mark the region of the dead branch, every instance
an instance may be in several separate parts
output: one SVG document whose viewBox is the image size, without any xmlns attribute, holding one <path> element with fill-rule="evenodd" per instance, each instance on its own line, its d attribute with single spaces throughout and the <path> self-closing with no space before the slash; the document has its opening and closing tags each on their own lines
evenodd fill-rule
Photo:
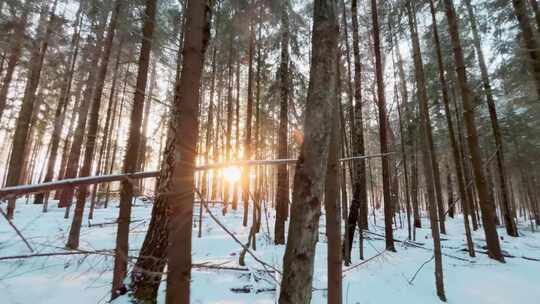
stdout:
<svg viewBox="0 0 540 304">
<path fill-rule="evenodd" d="M 200 199 L 200 201 L 211 218 L 228 234 L 233 238 L 233 240 L 246 250 L 249 255 L 253 257 L 253 259 L 262 265 L 265 269 L 269 268 L 278 273 L 281 275 L 281 273 L 278 269 L 271 265 L 265 262 L 260 259 L 232 233 L 228 228 L 217 219 L 208 206 L 202 195 L 198 189 L 194 187 L 194 191 L 196 192 Z"/>
<path fill-rule="evenodd" d="M 411 286 L 413 282 L 417 275 L 422 269 L 426 264 L 433 260 L 435 256 L 433 255 L 431 258 L 426 261 L 419 267 L 410 280 L 408 280 L 408 282 Z"/>
<path fill-rule="evenodd" d="M 385 253 L 387 251 L 382 251 L 380 252 L 374 256 L 371 257 L 357 264 L 347 268 L 343 270 L 343 274 L 342 276 L 344 277 L 346 272 L 350 271 L 356 268 L 369 262 L 374 259 L 375 259 Z"/>
<path fill-rule="evenodd" d="M 19 230 L 12 222 L 3 210 L 4 209 L 0 208 L 0 212 L 5 219 L 6 219 L 10 226 L 14 229 L 17 234 L 23 241 L 26 245 L 30 251 L 31 252 L 35 252 L 29 243 Z"/>
</svg>

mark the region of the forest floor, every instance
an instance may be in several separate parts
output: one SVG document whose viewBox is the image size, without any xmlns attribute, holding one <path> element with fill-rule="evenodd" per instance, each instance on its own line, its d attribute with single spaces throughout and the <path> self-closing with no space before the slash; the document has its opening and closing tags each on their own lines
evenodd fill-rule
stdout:
<svg viewBox="0 0 540 304">
<path fill-rule="evenodd" d="M 499 229 L 503 249 L 509 256 L 504 264 L 493 261 L 483 254 L 484 239 L 482 230 L 476 231 L 473 236 L 478 253 L 476 258 L 469 258 L 465 248 L 464 228 L 462 218 L 446 220 L 447 234 L 442 237 L 445 288 L 449 303 L 540 303 L 540 233 L 532 231 L 526 222 L 520 222 L 520 238 L 507 238 L 503 228 Z M 31 252 L 4 219 L 0 218 L 0 303 L 29 303 L 52 304 L 73 303 L 86 304 L 105 303 L 109 300 L 113 261 L 109 251 L 98 254 L 51 256 L 2 260 L 2 257 L 29 254 Z M 384 238 L 368 233 L 365 242 L 365 263 L 359 259 L 358 245 L 353 249 L 353 266 L 344 268 L 343 304 L 392 303 L 439 303 L 435 293 L 434 268 L 431 251 L 432 245 L 428 220 L 423 218 L 423 229 L 417 229 L 416 243 L 400 242 L 396 244 L 397 253 L 384 252 Z M 198 238 L 198 220 L 193 221 L 193 263 L 200 266 L 193 268 L 191 290 L 193 303 L 277 303 L 277 274 L 270 273 L 250 256 L 246 255 L 246 268 L 238 265 L 240 246 L 205 213 L 203 217 L 202 238 Z M 71 219 L 64 219 L 64 209 L 56 209 L 56 202 L 52 203 L 48 213 L 41 213 L 41 206 L 26 204 L 24 199 L 19 199 L 17 206 L 14 223 L 37 253 L 66 252 L 63 248 L 69 231 Z M 93 221 L 88 222 L 86 209 L 81 236 L 81 251 L 112 250 L 115 245 L 117 204 L 105 209 L 96 209 Z M 272 212 L 267 219 L 263 216 L 261 231 L 258 235 L 256 256 L 280 270 L 285 246 L 274 246 L 268 235 L 268 227 L 272 236 L 274 216 Z M 323 214 L 321 218 L 320 238 L 317 247 L 313 285 L 314 289 L 312 303 L 326 303 L 326 245 Z M 144 238 L 149 221 L 152 205 L 138 200 L 133 208 L 130 241 L 130 255 L 136 256 Z M 248 239 L 249 227 L 242 227 L 242 210 L 230 211 L 225 217 L 221 213 L 221 206 L 216 204 L 211 210 L 243 243 Z M 384 233 L 381 213 L 374 222 L 370 216 L 370 231 L 380 235 Z M 395 230 L 395 239 L 406 240 L 407 228 L 403 218 L 403 228 Z M 162 304 L 165 287 L 162 283 L 159 296 Z M 196 204 L 195 219 L 200 209 Z M 425 263 L 414 279 L 415 273 Z"/>
</svg>

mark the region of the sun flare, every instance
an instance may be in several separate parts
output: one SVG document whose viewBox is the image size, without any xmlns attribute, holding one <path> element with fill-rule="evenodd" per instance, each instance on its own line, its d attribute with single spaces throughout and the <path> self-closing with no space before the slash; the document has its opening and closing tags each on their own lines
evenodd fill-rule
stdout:
<svg viewBox="0 0 540 304">
<path fill-rule="evenodd" d="M 241 177 L 241 171 L 239 168 L 235 167 L 228 167 L 223 170 L 223 176 L 225 180 L 231 183 L 234 183 L 239 181 Z"/>
</svg>

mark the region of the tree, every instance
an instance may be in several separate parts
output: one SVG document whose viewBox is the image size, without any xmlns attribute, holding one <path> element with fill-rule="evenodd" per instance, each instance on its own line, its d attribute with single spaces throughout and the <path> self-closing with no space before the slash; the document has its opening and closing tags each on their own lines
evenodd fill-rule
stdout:
<svg viewBox="0 0 540 304">
<path fill-rule="evenodd" d="M 47 161 L 47 169 L 43 182 L 48 182 L 52 180 L 54 176 L 54 170 L 57 158 L 57 153 L 59 146 L 61 133 L 64 123 L 70 96 L 75 67 L 79 51 L 80 35 L 81 30 L 80 21 L 81 23 L 82 6 L 79 6 L 76 16 L 76 20 L 74 26 L 74 30 L 71 42 L 71 50 L 70 59 L 68 63 L 68 70 L 63 80 L 62 92 L 56 108 L 54 124 L 50 147 L 49 157 Z M 36 195 L 34 203 L 39 204 L 43 202 L 44 194 L 41 193 Z"/>
<path fill-rule="evenodd" d="M 458 21 L 452 0 L 444 0 L 444 5 L 449 27 L 449 31 L 453 48 L 454 59 L 460 92 L 464 110 L 463 114 L 467 131 L 467 141 L 474 174 L 474 178 L 478 194 L 480 207 L 482 212 L 482 220 L 484 227 L 489 256 L 494 259 L 504 263 L 504 258 L 501 251 L 495 220 L 495 207 L 493 202 L 489 198 L 489 194 L 483 169 L 483 162 L 480 155 L 480 151 L 474 113 L 475 113 L 472 101 L 472 94 L 469 87 L 467 79 L 467 72 L 464 61 L 463 51 L 461 45 L 460 36 L 458 28 Z"/>
<path fill-rule="evenodd" d="M 49 45 L 49 39 L 52 34 L 54 25 L 56 18 L 55 12 L 57 2 L 55 1 L 52 6 L 46 28 L 43 33 L 39 33 L 32 50 L 30 61 L 30 69 L 27 79 L 21 108 L 16 123 L 16 127 L 14 135 L 11 156 L 9 162 L 8 172 L 6 182 L 6 186 L 14 186 L 20 184 L 22 174 L 25 169 L 24 164 L 24 158 L 28 150 L 29 131 L 34 110 L 34 105 L 36 93 L 39 84 L 45 56 Z M 7 216 L 13 218 L 15 206 L 15 198 L 8 201 Z"/>
<path fill-rule="evenodd" d="M 281 2 L 281 54 L 279 71 L 280 99 L 280 109 L 278 137 L 278 159 L 286 159 L 288 156 L 288 141 L 287 137 L 288 123 L 289 76 L 289 22 L 288 11 L 289 1 L 285 0 Z M 276 194 L 276 211 L 275 234 L 275 244 L 285 244 L 285 222 L 288 216 L 289 200 L 289 179 L 287 165 L 279 165 L 278 172 Z"/>
<path fill-rule="evenodd" d="M 350 263 L 351 257 L 351 252 L 357 223 L 361 234 L 363 230 L 368 228 L 368 224 L 367 220 L 368 216 L 367 200 L 366 167 L 364 160 L 357 160 L 354 164 L 353 194 L 347 224 L 347 246 L 348 252 L 345 252 L 345 259 L 346 263 Z M 351 6 L 354 68 L 354 96 L 356 102 L 354 108 L 354 128 L 352 136 L 353 146 L 353 156 L 360 156 L 365 154 L 364 135 L 363 108 L 361 80 L 362 80 L 362 72 L 359 45 L 357 6 L 357 0 L 351 0 Z"/>
<path fill-rule="evenodd" d="M 474 246 L 470 229 L 469 219 L 470 211 L 470 203 L 467 196 L 466 189 L 463 167 L 461 159 L 460 151 L 456 137 L 454 126 L 452 119 L 452 115 L 450 111 L 450 103 L 449 98 L 448 85 L 446 80 L 445 71 L 439 37 L 435 7 L 433 0 L 429 0 L 432 23 L 433 36 L 437 58 L 437 65 L 442 94 L 442 98 L 447 125 L 449 140 L 451 147 L 453 159 L 461 202 L 463 207 L 464 219 L 468 250 L 471 257 L 475 256 Z M 448 207 L 453 208 L 453 206 Z"/>
<path fill-rule="evenodd" d="M 140 52 L 136 87 L 130 119 L 130 126 L 126 153 L 124 159 L 124 173 L 134 173 L 137 169 L 139 161 L 138 157 L 139 147 L 141 144 L 141 130 L 143 110 L 145 101 L 145 94 L 148 75 L 155 23 L 157 0 L 147 0 L 144 17 L 143 36 Z M 121 185 L 120 202 L 120 210 L 118 218 L 118 227 L 116 239 L 116 244 L 114 268 L 112 287 L 111 299 L 115 299 L 119 294 L 119 290 L 123 285 L 123 281 L 127 272 L 127 261 L 129 246 L 129 224 L 131 220 L 131 208 L 134 192 L 133 180 L 123 180 Z M 148 98 L 145 103 L 149 104 L 152 101 Z"/>
<path fill-rule="evenodd" d="M 371 0 L 371 11 L 373 27 L 373 45 L 375 57 L 375 67 L 377 90 L 377 95 L 379 118 L 379 129 L 380 149 L 382 156 L 381 160 L 382 170 L 383 193 L 384 203 L 385 232 L 386 250 L 395 252 L 392 226 L 393 212 L 392 199 L 390 191 L 390 162 L 388 154 L 388 121 L 386 110 L 386 105 L 384 87 L 383 69 L 382 64 L 380 41 L 380 37 L 377 0 Z"/>
<path fill-rule="evenodd" d="M 109 24 L 107 35 L 105 39 L 104 48 L 98 69 L 94 92 L 90 109 L 87 134 L 87 137 L 83 159 L 83 164 L 79 176 L 84 177 L 89 176 L 91 172 L 98 128 L 101 100 L 111 52 L 118 20 L 118 16 L 122 7 L 124 0 L 115 0 L 113 10 Z M 86 198 L 87 190 L 87 186 L 81 186 L 78 190 L 75 210 L 66 247 L 72 249 L 78 249 L 79 243 L 80 231 Z"/>
<path fill-rule="evenodd" d="M 416 83 L 419 96 L 419 107 L 420 125 L 422 132 L 420 137 L 423 160 L 424 177 L 427 194 L 429 215 L 434 246 L 435 270 L 436 284 L 437 294 L 441 301 L 447 301 L 444 290 L 440 234 L 438 222 L 439 220 L 436 205 L 437 199 L 435 193 L 435 175 L 433 148 L 432 129 L 429 111 L 428 100 L 426 89 L 426 84 L 422 56 L 419 41 L 414 7 L 410 0 L 407 4 L 407 8 L 409 28 L 411 35 Z"/>
<path fill-rule="evenodd" d="M 493 95 L 492 88 L 481 44 L 481 40 L 478 31 L 477 23 L 471 2 L 471 0 L 465 0 L 471 28 L 473 35 L 473 40 L 477 58 L 480 69 L 482 82 L 490 117 L 491 125 L 496 146 L 497 176 L 499 180 L 499 184 L 501 199 L 507 234 L 510 236 L 517 237 L 519 236 L 516 224 L 513 215 L 506 177 L 506 171 L 504 163 L 504 150 L 500 125 Z"/>
<path fill-rule="evenodd" d="M 194 176 L 195 154 L 198 137 L 198 113 L 201 78 L 205 53 L 210 38 L 211 0 L 199 1 L 188 0 L 184 43 L 182 72 L 175 86 L 174 102 L 172 112 L 171 128 L 172 138 L 169 144 L 173 151 L 168 160 L 171 173 L 166 181 L 165 192 L 159 194 L 168 196 L 167 209 L 169 217 L 168 226 L 168 244 L 167 251 L 168 269 L 166 303 L 190 303 L 191 257 L 191 244 L 193 204 L 194 196 Z"/>
<path fill-rule="evenodd" d="M 312 52 L 310 76 L 304 126 L 304 139 L 296 167 L 296 171 L 294 179 L 290 221 L 285 253 L 283 263 L 283 272 L 279 300 L 280 304 L 295 303 L 293 304 L 310 303 L 311 299 L 315 246 L 318 239 L 319 218 L 332 129 L 332 122 L 336 105 L 336 62 L 338 47 L 337 39 L 338 35 L 337 6 L 335 0 L 315 0 L 313 9 Z"/>
</svg>

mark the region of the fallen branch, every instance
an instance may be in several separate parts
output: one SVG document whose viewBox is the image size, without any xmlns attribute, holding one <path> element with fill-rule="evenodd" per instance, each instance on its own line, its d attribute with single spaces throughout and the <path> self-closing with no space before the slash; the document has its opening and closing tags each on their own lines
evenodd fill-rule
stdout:
<svg viewBox="0 0 540 304">
<path fill-rule="evenodd" d="M 22 185 L 0 188 L 0 198 L 9 199 L 25 194 L 40 193 L 56 190 L 87 185 L 138 179 L 155 178 L 159 176 L 159 171 L 150 171 L 146 172 L 141 172 L 84 177 L 67 179 L 54 181 L 38 184 Z M 272 165 L 295 164 L 298 159 L 272 159 L 268 160 L 239 160 L 199 165 L 194 168 L 195 171 L 200 171 L 221 169 L 229 167 L 252 166 Z M 396 153 L 394 152 L 384 154 L 366 155 L 362 155 L 349 158 L 339 159 L 340 162 L 373 158 L 384 157 Z"/>
<path fill-rule="evenodd" d="M 103 222 L 94 224 L 90 222 L 88 226 L 91 227 L 102 227 L 106 225 L 114 225 L 118 224 L 118 220 L 114 220 L 116 221 L 108 222 Z M 135 220 L 129 222 L 131 223 L 142 222 L 146 220 Z"/>
<path fill-rule="evenodd" d="M 26 245 L 30 251 L 31 252 L 35 252 L 29 243 L 19 230 L 12 222 L 0 206 L 0 212 L 7 221 L 12 228 L 14 229 L 17 234 L 23 241 Z"/>
<path fill-rule="evenodd" d="M 73 251 L 57 252 L 38 253 L 22 255 L 8 256 L 0 257 L 0 261 L 8 260 L 23 259 L 35 258 L 40 257 L 65 256 L 78 255 L 97 255 L 114 256 L 114 250 L 98 250 L 94 251 L 78 250 Z M 225 266 L 209 264 L 206 262 L 204 263 L 193 263 L 191 268 L 207 269 L 226 270 L 237 271 L 241 271 L 246 272 L 251 271 L 249 268 L 243 267 Z M 128 260 L 135 260 L 138 258 L 135 256 L 128 256 Z M 267 271 L 265 270 L 256 270 L 259 271 Z"/>
<path fill-rule="evenodd" d="M 198 189 L 194 187 L 194 190 L 197 194 L 199 196 L 200 200 L 208 214 L 224 231 L 232 237 L 234 241 L 240 245 L 249 255 L 253 257 L 253 259 L 262 265 L 265 269 L 265 271 L 267 267 L 280 274 L 281 276 L 281 272 L 276 268 L 260 259 L 246 246 L 223 224 L 217 219 L 208 206 L 202 195 Z"/>
<path fill-rule="evenodd" d="M 427 248 L 422 246 L 417 243 L 410 241 L 406 240 L 394 239 L 396 238 L 392 239 L 396 242 L 403 243 L 403 244 L 413 246 L 413 247 L 429 251 L 433 251 L 433 249 Z M 451 258 L 456 259 L 462 261 L 473 263 L 474 261 L 467 259 L 459 257 L 445 253 L 442 253 L 442 255 Z M 379 234 L 366 230 L 365 231 L 365 232 L 376 236 L 383 237 L 385 236 L 380 234 Z"/>
<path fill-rule="evenodd" d="M 341 272 L 343 272 L 343 278 L 345 276 L 344 274 L 347 272 L 352 270 L 358 267 L 367 263 L 376 258 L 380 256 L 387 251 L 382 251 L 380 252 L 374 256 L 371 257 L 355 265 L 345 269 Z"/>
<path fill-rule="evenodd" d="M 76 255 L 84 255 L 97 254 L 104 255 L 102 254 L 108 255 L 112 255 L 112 251 L 110 250 L 87 251 L 82 250 L 78 250 L 76 251 L 57 252 L 39 253 L 22 255 L 10 256 L 0 257 L 0 261 L 5 260 L 21 259 L 25 259 L 39 257 L 61 256 Z M 110 254 L 105 254 L 105 253 L 109 253 Z"/>
<path fill-rule="evenodd" d="M 433 260 L 435 256 L 433 254 L 433 256 L 422 264 L 417 270 L 414 274 L 412 278 L 409 280 L 408 281 L 409 284 L 412 285 L 412 283 L 416 277 L 417 275 L 422 269 L 426 264 Z"/>
</svg>

